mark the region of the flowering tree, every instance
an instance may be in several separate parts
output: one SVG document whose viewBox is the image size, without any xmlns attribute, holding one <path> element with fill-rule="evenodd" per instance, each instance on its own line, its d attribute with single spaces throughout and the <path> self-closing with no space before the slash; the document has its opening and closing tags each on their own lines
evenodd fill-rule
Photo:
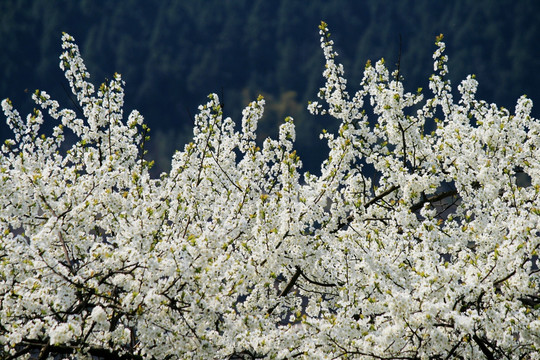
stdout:
<svg viewBox="0 0 540 360">
<path fill-rule="evenodd" d="M 219 98 L 212 94 L 195 119 L 194 140 L 173 156 L 171 172 L 151 179 L 144 149 L 149 131 L 138 111 L 123 118 L 123 82 L 118 74 L 95 90 L 72 37 L 64 33 L 61 66 L 77 100 L 76 110 L 62 108 L 45 91 L 32 95 L 39 108 L 23 120 L 7 99 L 1 105 L 15 136 L 3 144 L 0 161 L 0 356 L 5 359 L 33 356 L 45 359 L 59 355 L 70 358 L 162 359 L 351 358 L 411 359 L 424 358 L 540 358 L 540 297 L 537 258 L 540 242 L 540 123 L 531 117 L 532 100 L 520 98 L 513 113 L 475 98 L 477 83 L 471 75 L 458 86 L 458 94 L 452 94 L 442 39 L 436 39 L 435 73 L 430 80 L 430 95 L 405 92 L 398 71 L 390 73 L 382 60 L 366 67 L 360 90 L 350 96 L 325 22 L 319 28 L 326 62 L 326 84 L 319 92 L 320 101 L 309 104 L 312 114 L 328 114 L 342 122 L 336 134 L 323 133 L 330 149 L 319 176 L 300 173 L 301 161 L 293 149 L 295 130 L 291 117 L 281 125 L 278 139 L 266 139 L 260 149 L 255 140 L 257 123 L 263 115 L 264 99 L 258 98 L 244 110 L 240 129 L 228 118 L 223 118 Z M 57 122 L 48 136 L 39 129 L 46 113 Z M 66 136 L 77 140 L 67 145 Z"/>
</svg>

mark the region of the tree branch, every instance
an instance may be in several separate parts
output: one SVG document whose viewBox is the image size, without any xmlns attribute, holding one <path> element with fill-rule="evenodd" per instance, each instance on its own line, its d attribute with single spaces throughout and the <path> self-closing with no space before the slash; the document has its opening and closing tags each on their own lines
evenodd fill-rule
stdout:
<svg viewBox="0 0 540 360">
<path fill-rule="evenodd" d="M 475 334 L 474 336 L 473 334 L 473 339 L 477 344 L 482 352 L 486 357 L 487 360 L 495 360 L 495 357 L 492 351 L 490 351 L 488 347 L 486 345 L 487 341 L 484 339 L 482 339 Z"/>
<path fill-rule="evenodd" d="M 291 290 L 295 284 L 298 278 L 302 272 L 299 266 L 296 266 L 296 271 L 291 279 L 288 283 L 285 288 L 279 295 L 279 297 L 283 297 L 287 295 Z"/>
<path fill-rule="evenodd" d="M 13 360 L 22 355 L 34 352 L 35 351 L 40 351 L 40 356 L 45 353 L 49 354 L 64 355 L 74 354 L 79 349 L 87 344 L 65 345 L 51 345 L 43 341 L 33 340 L 27 340 L 29 339 L 21 341 L 25 346 L 22 350 L 6 359 Z M 143 360 L 142 356 L 133 354 L 125 353 L 121 350 L 112 350 L 96 347 L 90 347 L 86 353 L 99 358 L 115 360 Z"/>
<path fill-rule="evenodd" d="M 285 288 L 278 296 L 279 297 L 283 297 L 287 295 L 291 290 L 295 284 L 299 277 L 302 272 L 299 266 L 296 266 L 296 270 L 290 281 L 287 284 Z M 270 308 L 267 312 L 268 315 L 271 315 L 273 311 L 274 311 L 278 304 L 275 304 L 274 306 Z"/>
<path fill-rule="evenodd" d="M 325 287 L 335 287 L 339 285 L 341 284 L 336 284 L 330 283 L 332 284 L 323 283 L 317 282 L 319 281 L 312 280 L 306 276 L 304 272 L 300 269 L 300 274 L 304 279 L 310 283 L 320 286 Z"/>
<path fill-rule="evenodd" d="M 433 196 L 428 198 L 426 198 L 417 203 L 412 205 L 409 209 L 413 212 L 420 210 L 423 207 L 425 203 L 433 203 L 444 199 L 448 197 L 453 196 L 458 194 L 457 190 L 451 190 Z"/>
</svg>

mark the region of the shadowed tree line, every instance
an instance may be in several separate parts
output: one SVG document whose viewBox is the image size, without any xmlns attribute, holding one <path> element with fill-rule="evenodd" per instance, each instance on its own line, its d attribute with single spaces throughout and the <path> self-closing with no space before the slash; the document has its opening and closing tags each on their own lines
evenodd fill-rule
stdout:
<svg viewBox="0 0 540 360">
<path fill-rule="evenodd" d="M 80 45 L 94 81 L 111 77 L 115 71 L 121 73 L 128 85 L 126 91 L 126 108 L 139 108 L 152 129 L 151 154 L 157 161 L 156 172 L 168 169 L 167 158 L 191 137 L 192 117 L 209 92 L 221 93 L 225 115 L 238 119 L 241 115 L 239 110 L 260 93 L 265 95 L 268 105 L 265 119 L 261 122 L 259 137 L 277 134 L 277 125 L 288 115 L 294 116 L 298 130 L 298 150 L 306 169 L 318 173 L 317 165 L 326 154 L 326 146 L 316 139 L 322 129 L 335 129 L 337 122 L 310 116 L 305 109 L 308 101 L 314 100 L 321 84 L 320 71 L 323 61 L 317 41 L 316 27 L 322 18 L 332 26 L 340 55 L 352 86 L 359 83 L 367 60 L 386 59 L 388 64 L 395 64 L 401 49 L 400 71 L 411 91 L 427 86 L 434 36 L 444 32 L 449 51 L 452 80 L 458 82 L 470 73 L 476 73 L 480 83 L 479 96 L 512 109 L 517 98 L 524 93 L 534 100 L 540 99 L 539 80 L 540 56 L 536 41 L 540 36 L 540 25 L 536 19 L 540 6 L 536 1 L 456 1 L 452 2 L 410 1 L 381 2 L 365 1 L 245 1 L 208 0 L 204 2 L 176 0 L 149 2 L 131 0 L 122 2 L 57 0 L 53 2 L 20 0 L 0 2 L 0 79 L 0 98 L 10 97 L 19 108 L 32 107 L 29 94 L 37 88 L 48 89 L 55 97 L 69 101 L 55 55 L 59 52 L 58 43 L 62 30 L 72 34 Z M 8 137 L 6 125 L 2 123 L 1 138 Z"/>
</svg>

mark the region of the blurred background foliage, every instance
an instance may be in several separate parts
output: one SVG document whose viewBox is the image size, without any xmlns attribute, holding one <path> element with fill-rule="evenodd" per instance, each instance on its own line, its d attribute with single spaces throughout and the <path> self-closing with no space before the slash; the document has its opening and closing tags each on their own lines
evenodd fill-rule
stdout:
<svg viewBox="0 0 540 360">
<path fill-rule="evenodd" d="M 242 108 L 262 93 L 267 101 L 265 116 L 259 127 L 259 139 L 276 135 L 279 123 L 288 115 L 294 117 L 297 128 L 297 148 L 307 170 L 318 174 L 321 160 L 327 155 L 327 147 L 317 136 L 323 128 L 333 130 L 339 124 L 333 119 L 310 116 L 306 109 L 308 101 L 317 100 L 316 94 L 324 82 L 322 76 L 324 60 L 319 44 L 318 25 L 322 19 L 328 23 L 348 79 L 351 94 L 358 88 L 367 59 L 374 61 L 384 57 L 391 69 L 395 69 L 402 37 L 400 70 L 408 90 L 414 92 L 419 87 L 426 89 L 431 72 L 435 36 L 441 33 L 445 35 L 451 78 L 455 86 L 470 73 L 475 73 L 480 84 L 478 96 L 513 110 L 517 98 L 524 94 L 540 102 L 540 45 L 540 2 L 536 0 L 467 0 L 445 1 L 421 0 L 382 1 L 211 0 L 116 1 L 94 0 L 0 0 L 0 98 L 10 97 L 18 109 L 26 113 L 33 108 L 29 95 L 36 89 L 45 90 L 67 107 L 71 105 L 64 76 L 58 67 L 61 32 L 66 31 L 76 38 L 94 83 L 98 85 L 115 72 L 121 73 L 126 83 L 125 116 L 133 109 L 141 111 L 151 129 L 150 157 L 156 160 L 155 173 L 168 170 L 171 154 L 191 139 L 194 113 L 209 93 L 216 92 L 225 106 L 224 113 L 239 123 Z M 0 128 L 2 140 L 11 136 L 3 120 Z M 538 107 L 532 111 L 538 117 Z"/>
</svg>

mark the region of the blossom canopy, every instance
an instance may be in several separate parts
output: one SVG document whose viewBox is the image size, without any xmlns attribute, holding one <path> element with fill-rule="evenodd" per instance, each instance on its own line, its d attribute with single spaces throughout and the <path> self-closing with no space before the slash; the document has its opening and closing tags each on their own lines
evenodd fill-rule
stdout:
<svg viewBox="0 0 540 360">
<path fill-rule="evenodd" d="M 123 115 L 124 84 L 119 74 L 95 89 L 73 38 L 64 33 L 60 65 L 76 98 L 76 109 L 63 108 L 43 90 L 33 93 L 38 108 L 23 119 L 7 98 L 1 105 L 14 137 L 4 142 L 0 155 L 0 358 L 13 359 L 21 356 L 134 359 L 324 359 L 347 358 L 360 359 L 540 358 L 540 299 L 538 257 L 540 242 L 540 122 L 531 116 L 532 100 L 521 96 L 513 112 L 475 98 L 478 82 L 470 75 L 452 91 L 442 37 L 437 38 L 434 65 L 428 91 L 405 92 L 399 70 L 390 72 L 383 61 L 367 63 L 359 90 L 350 94 L 326 24 L 320 23 L 321 45 L 326 61 L 319 98 L 307 106 L 312 114 L 326 114 L 340 121 L 338 132 L 321 134 L 330 149 L 318 175 L 301 172 L 302 161 L 294 150 L 295 120 L 286 117 L 276 138 L 257 143 L 255 134 L 266 103 L 261 96 L 243 109 L 240 127 L 224 116 L 218 95 L 212 94 L 196 115 L 192 141 L 173 155 L 171 171 L 152 179 L 145 149 L 149 130 L 138 111 Z M 40 128 L 47 115 L 55 125 L 49 135 Z"/>
</svg>

